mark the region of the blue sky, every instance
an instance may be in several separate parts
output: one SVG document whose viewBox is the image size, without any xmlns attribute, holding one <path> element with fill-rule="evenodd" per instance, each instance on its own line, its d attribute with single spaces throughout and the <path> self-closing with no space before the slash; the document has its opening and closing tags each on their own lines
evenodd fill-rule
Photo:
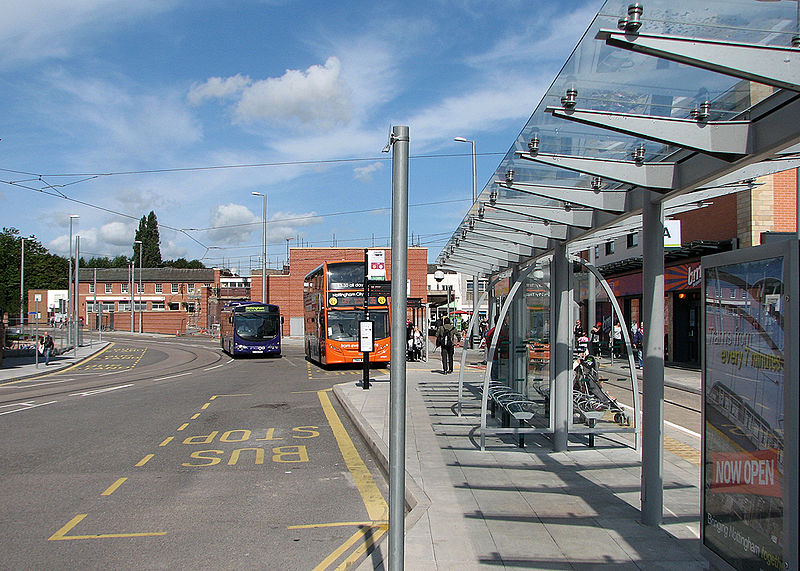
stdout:
<svg viewBox="0 0 800 571">
<path fill-rule="evenodd" d="M 317 246 L 365 246 L 387 244 L 390 236 L 391 155 L 380 153 L 392 124 L 410 126 L 409 229 L 434 259 L 469 207 L 472 192 L 471 145 L 452 141 L 457 136 L 477 140 L 479 192 L 483 187 L 602 4 L 599 0 L 463 1 L 322 3 L 285 1 L 75 0 L 4 0 L 0 12 L 0 224 L 35 236 L 55 254 L 68 252 L 69 214 L 81 215 L 74 232 L 81 235 L 81 252 L 87 256 L 129 254 L 138 218 L 154 209 L 161 227 L 161 247 L 164 258 L 201 258 L 209 265 L 234 266 L 244 273 L 261 253 L 261 198 L 250 195 L 254 191 L 268 194 L 270 267 L 285 259 L 287 238 Z"/>
</svg>

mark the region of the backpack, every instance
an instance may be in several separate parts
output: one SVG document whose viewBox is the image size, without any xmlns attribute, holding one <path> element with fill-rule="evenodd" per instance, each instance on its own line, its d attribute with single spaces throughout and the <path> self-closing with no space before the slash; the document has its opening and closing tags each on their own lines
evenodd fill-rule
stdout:
<svg viewBox="0 0 800 571">
<path fill-rule="evenodd" d="M 441 346 L 445 348 L 450 348 L 453 346 L 452 333 L 455 330 L 449 330 L 445 329 L 443 333 L 442 339 Z"/>
</svg>

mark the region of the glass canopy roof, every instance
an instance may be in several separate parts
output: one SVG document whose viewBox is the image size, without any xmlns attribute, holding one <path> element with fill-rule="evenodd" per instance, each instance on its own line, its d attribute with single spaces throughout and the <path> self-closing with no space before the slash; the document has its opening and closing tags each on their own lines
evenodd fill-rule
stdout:
<svg viewBox="0 0 800 571">
<path fill-rule="evenodd" d="M 576 90 L 576 109 L 691 120 L 694 111 L 709 101 L 707 122 L 743 119 L 753 106 L 775 95 L 780 89 L 608 45 L 595 37 L 600 29 L 618 31 L 618 21 L 627 15 L 630 1 L 608 0 L 601 9 L 485 186 L 437 260 L 441 264 L 463 238 L 463 232 L 481 208 L 487 218 L 516 219 L 529 222 L 537 221 L 528 210 L 521 209 L 518 215 L 511 214 L 510 202 L 570 209 L 570 201 L 544 192 L 537 195 L 519 192 L 504 185 L 507 171 L 513 171 L 514 185 L 531 184 L 575 189 L 576 197 L 600 193 L 618 194 L 631 192 L 635 186 L 606 179 L 592 192 L 592 176 L 532 161 L 528 156 L 530 139 L 538 138 L 538 153 L 626 161 L 630 161 L 634 150 L 643 146 L 645 162 L 664 162 L 685 149 L 675 146 L 555 117 L 547 108 L 563 109 L 562 100 L 568 90 Z M 641 33 L 774 46 L 789 48 L 798 29 L 798 1 L 728 0 L 648 0 L 642 2 Z M 601 226 L 607 229 L 638 213 L 631 200 L 624 202 L 623 210 L 605 207 L 590 228 L 571 233 L 567 241 L 583 241 Z M 575 199 L 575 208 L 593 208 L 588 203 Z M 742 190 L 740 185 L 729 191 Z"/>
</svg>

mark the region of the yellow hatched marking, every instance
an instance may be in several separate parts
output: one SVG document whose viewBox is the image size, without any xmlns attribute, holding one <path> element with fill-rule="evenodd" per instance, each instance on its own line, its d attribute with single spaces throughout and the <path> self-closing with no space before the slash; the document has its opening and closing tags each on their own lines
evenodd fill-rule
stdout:
<svg viewBox="0 0 800 571">
<path fill-rule="evenodd" d="M 159 444 L 160 447 L 163 447 L 169 444 L 169 443 L 175 438 L 171 436 L 169 437 L 168 437 Z"/>
<path fill-rule="evenodd" d="M 218 398 L 223 397 L 237 397 L 252 396 L 252 394 L 223 394 L 219 395 L 214 395 L 209 398 L 210 402 Z"/>
<path fill-rule="evenodd" d="M 190 416 L 190 420 L 193 420 L 199 417 L 200 415 L 200 413 L 198 413 L 194 414 L 191 418 Z"/>
<path fill-rule="evenodd" d="M 114 493 L 127 479 L 127 477 L 123 477 L 118 479 L 115 483 L 108 487 L 105 491 L 101 493 L 101 496 L 108 496 Z"/>
<path fill-rule="evenodd" d="M 205 403 L 201 408 L 201 410 L 203 410 L 207 409 L 210 405 L 212 403 Z"/>
<path fill-rule="evenodd" d="M 136 464 L 135 465 L 136 467 L 140 467 L 144 466 L 147 462 L 154 457 L 154 454 L 148 454 L 141 460 Z"/>
<path fill-rule="evenodd" d="M 88 514 L 78 514 L 49 538 L 48 541 L 71 540 L 96 539 L 126 538 L 137 537 L 165 536 L 167 532 L 120 533 L 108 534 L 77 535 L 69 536 L 65 535 L 86 518 Z"/>
<path fill-rule="evenodd" d="M 700 451 L 688 445 L 669 437 L 664 437 L 664 449 L 675 454 L 692 463 L 699 466 L 701 463 L 701 456 Z"/>
<path fill-rule="evenodd" d="M 187 428 L 189 424 L 188 423 L 184 423 L 176 430 L 178 431 L 182 431 L 186 428 Z"/>
<path fill-rule="evenodd" d="M 321 403 L 323 410 L 332 430 L 343 458 L 354 480 L 367 510 L 368 515 L 371 520 L 388 520 L 388 507 L 371 474 L 364 463 L 332 405 L 327 391 L 318 391 L 318 397 Z"/>
</svg>

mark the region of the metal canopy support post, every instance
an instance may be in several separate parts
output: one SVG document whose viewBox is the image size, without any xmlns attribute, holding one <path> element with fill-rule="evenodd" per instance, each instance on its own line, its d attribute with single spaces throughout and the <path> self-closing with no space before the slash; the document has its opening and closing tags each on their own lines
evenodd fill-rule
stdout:
<svg viewBox="0 0 800 571">
<path fill-rule="evenodd" d="M 570 419 L 572 385 L 570 377 L 571 368 L 570 357 L 571 332 L 570 324 L 571 293 L 569 287 L 569 276 L 570 264 L 567 258 L 566 247 L 562 242 L 554 247 L 551 268 L 551 366 L 550 371 L 551 393 L 551 406 L 553 417 L 553 451 L 558 452 L 567 450 Z"/>
<path fill-rule="evenodd" d="M 596 325 L 596 281 L 594 275 L 590 272 L 588 276 L 587 293 L 587 314 L 586 333 L 590 340 L 590 347 L 591 345 L 591 329 Z M 588 253 L 589 261 L 593 266 L 595 262 L 595 247 L 590 245 Z M 593 346 L 591 350 L 595 350 Z M 600 355 L 596 355 L 598 358 Z"/>
<path fill-rule="evenodd" d="M 794 48 L 718 41 L 694 38 L 645 34 L 632 34 L 613 30 L 599 30 L 595 37 L 608 45 L 669 60 L 760 83 L 794 91 L 800 91 L 800 53 Z"/>
<path fill-rule="evenodd" d="M 406 288 L 407 276 L 409 130 L 408 126 L 394 126 L 390 139 L 392 150 L 392 215 L 391 338 L 390 387 L 389 471 L 390 488 L 389 509 L 389 533 L 388 558 L 390 571 L 401 571 L 404 567 L 405 470 L 406 370 L 406 331 L 405 327 L 407 298 Z"/>
<path fill-rule="evenodd" d="M 660 197 L 655 193 L 642 190 L 642 203 L 643 228 L 642 235 L 643 265 L 642 271 L 644 338 L 643 400 L 641 501 L 642 507 L 642 521 L 645 525 L 658 526 L 663 522 L 663 459 L 664 413 L 664 284 L 663 215 Z"/>
</svg>

